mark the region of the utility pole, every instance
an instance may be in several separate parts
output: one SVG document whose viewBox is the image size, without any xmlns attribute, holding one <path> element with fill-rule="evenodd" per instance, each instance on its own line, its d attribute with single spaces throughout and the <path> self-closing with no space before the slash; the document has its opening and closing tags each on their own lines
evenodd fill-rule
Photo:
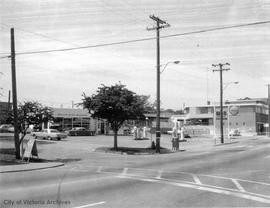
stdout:
<svg viewBox="0 0 270 208">
<path fill-rule="evenodd" d="M 268 137 L 270 137 L 270 84 L 268 84 Z"/>
<path fill-rule="evenodd" d="M 218 71 L 220 72 L 220 129 L 221 139 L 221 143 L 224 143 L 223 124 L 223 75 L 223 71 L 226 71 L 231 70 L 229 68 L 225 69 L 222 67 L 228 65 L 228 66 L 231 64 L 227 63 L 223 64 L 219 63 L 220 64 L 212 64 L 213 67 L 219 67 L 219 69 L 213 70 L 213 72 Z"/>
<path fill-rule="evenodd" d="M 11 63 L 12 81 L 12 88 L 13 102 L 12 100 L 13 105 L 14 123 L 14 133 L 15 149 L 15 153 L 16 159 L 20 159 L 20 145 L 19 136 L 18 121 L 17 102 L 17 96 L 16 77 L 16 72 L 15 53 L 15 47 L 14 32 L 14 28 L 11 28 Z"/>
<path fill-rule="evenodd" d="M 160 18 L 153 15 L 150 15 L 149 17 L 156 22 L 156 26 L 155 26 L 151 28 L 147 28 L 147 30 L 156 30 L 156 37 L 157 43 L 156 41 L 157 53 L 157 66 L 156 64 L 157 70 L 157 96 L 156 94 L 157 100 L 157 106 L 156 131 L 156 152 L 159 153 L 160 153 L 160 139 L 161 135 L 160 128 L 160 29 L 165 28 L 170 26 L 169 24 L 162 20 Z"/>
</svg>

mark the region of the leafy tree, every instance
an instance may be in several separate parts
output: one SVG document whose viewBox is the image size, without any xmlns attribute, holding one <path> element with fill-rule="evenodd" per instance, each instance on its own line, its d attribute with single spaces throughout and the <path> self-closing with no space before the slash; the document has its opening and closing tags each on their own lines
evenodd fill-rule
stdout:
<svg viewBox="0 0 270 208">
<path fill-rule="evenodd" d="M 18 106 L 18 112 L 17 110 L 18 118 L 18 126 L 19 132 L 23 134 L 22 138 L 20 138 L 20 143 L 22 143 L 25 134 L 30 125 L 33 125 L 41 129 L 42 122 L 43 123 L 54 120 L 53 119 L 53 114 L 52 110 L 48 107 L 44 106 L 40 103 L 39 102 L 27 101 L 29 102 L 20 103 Z M 7 120 L 8 123 L 14 124 L 14 117 L 12 113 L 13 112 L 11 112 L 8 119 Z M 18 151 L 20 156 L 20 149 L 16 150 L 17 153 Z"/>
<path fill-rule="evenodd" d="M 35 101 L 26 101 L 28 102 L 20 103 L 18 106 L 18 124 L 19 132 L 25 134 L 26 130 L 28 129 L 30 125 L 34 125 L 36 127 L 41 128 L 42 123 L 46 123 L 53 120 L 53 114 L 52 110 L 48 107 L 44 106 L 40 103 Z M 11 114 L 8 119 L 9 123 L 13 123 L 13 114 Z"/>
<path fill-rule="evenodd" d="M 108 86 L 102 85 L 98 88 L 97 93 L 91 96 L 87 96 L 84 92 L 82 101 L 83 99 L 82 106 L 86 109 L 91 113 L 94 118 L 98 118 L 105 119 L 109 122 L 114 133 L 114 149 L 116 150 L 118 149 L 117 144 L 117 133 L 121 126 L 126 120 L 144 118 L 143 114 L 146 106 L 147 106 L 147 101 L 146 97 L 137 95 L 133 92 L 127 89 L 126 86 L 120 83 L 112 86 Z"/>
<path fill-rule="evenodd" d="M 53 115 L 52 117 L 53 112 L 52 111 L 49 107 L 45 106 L 38 102 L 34 102 L 29 101 L 18 105 L 18 121 L 20 125 L 21 129 L 22 132 L 29 128 L 29 125 L 33 125 L 41 129 L 41 127 L 42 123 L 46 123 L 53 120 Z"/>
<path fill-rule="evenodd" d="M 154 103 L 150 103 L 149 100 L 150 96 L 148 95 L 139 95 L 140 98 L 144 104 L 144 113 L 152 113 L 156 112 L 156 105 L 155 107 Z"/>
</svg>

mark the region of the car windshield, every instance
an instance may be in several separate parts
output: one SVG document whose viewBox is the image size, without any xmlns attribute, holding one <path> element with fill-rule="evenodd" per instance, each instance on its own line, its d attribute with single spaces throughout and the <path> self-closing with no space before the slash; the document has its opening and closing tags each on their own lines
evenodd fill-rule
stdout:
<svg viewBox="0 0 270 208">
<path fill-rule="evenodd" d="M 58 133 L 60 131 L 54 130 L 56 129 L 51 129 L 51 132 L 54 133 Z"/>
</svg>

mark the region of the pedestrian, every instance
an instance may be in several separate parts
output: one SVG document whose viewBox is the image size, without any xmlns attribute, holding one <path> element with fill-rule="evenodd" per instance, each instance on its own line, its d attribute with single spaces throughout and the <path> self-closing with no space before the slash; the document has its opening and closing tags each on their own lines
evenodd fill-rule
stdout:
<svg viewBox="0 0 270 208">
<path fill-rule="evenodd" d="M 175 151 L 177 150 L 177 143 L 176 145 L 178 134 L 177 133 L 177 129 L 175 126 L 172 130 L 172 150 Z"/>
<path fill-rule="evenodd" d="M 134 140 L 136 140 L 138 136 L 138 133 L 137 128 L 138 127 L 134 126 L 132 131 Z"/>
</svg>

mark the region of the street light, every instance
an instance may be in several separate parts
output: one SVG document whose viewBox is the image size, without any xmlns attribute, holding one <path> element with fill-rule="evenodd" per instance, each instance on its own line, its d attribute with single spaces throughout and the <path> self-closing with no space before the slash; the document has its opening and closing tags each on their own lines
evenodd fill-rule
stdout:
<svg viewBox="0 0 270 208">
<path fill-rule="evenodd" d="M 160 71 L 160 65 L 161 67 L 159 60 L 159 54 L 158 52 L 157 71 L 157 103 L 157 108 L 156 125 L 156 152 L 160 153 L 160 138 L 161 134 L 160 129 L 160 74 L 165 70 L 167 66 L 171 63 L 177 64 L 181 62 L 179 61 L 170 61 L 165 64 L 161 72 Z"/>
<path fill-rule="evenodd" d="M 223 91 L 231 84 L 239 84 L 239 82 L 237 81 L 233 82 L 230 82 L 224 83 L 223 87 Z"/>
<path fill-rule="evenodd" d="M 177 60 L 175 61 L 170 61 L 166 63 L 160 73 L 160 74 L 163 73 L 163 72 L 169 64 L 173 63 L 174 64 L 178 64 L 181 62 Z M 160 66 L 162 66 L 161 64 Z"/>
</svg>

